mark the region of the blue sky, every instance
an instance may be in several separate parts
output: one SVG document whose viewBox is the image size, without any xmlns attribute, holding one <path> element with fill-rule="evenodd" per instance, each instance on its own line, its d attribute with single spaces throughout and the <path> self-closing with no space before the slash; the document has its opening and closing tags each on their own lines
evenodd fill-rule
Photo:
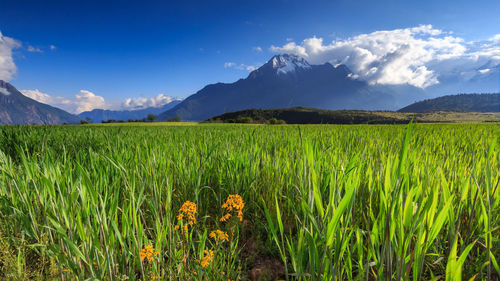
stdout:
<svg viewBox="0 0 500 281">
<path fill-rule="evenodd" d="M 424 25 L 433 25 L 423 34 L 415 33 L 412 38 L 459 38 L 463 46 L 486 41 L 494 45 L 495 35 L 500 33 L 500 1 L 488 0 L 467 1 L 463 0 L 443 1 L 438 0 L 408 1 L 404 0 L 354 1 L 349 0 L 333 1 L 162 1 L 65 1 L 47 0 L 41 1 L 1 0 L 0 31 L 4 38 L 15 40 L 16 46 L 10 45 L 10 55 L 16 68 L 9 77 L 3 77 L 19 89 L 34 90 L 62 99 L 72 99 L 83 90 L 103 98 L 107 107 L 117 107 L 125 98 L 154 97 L 161 93 L 168 96 L 186 97 L 210 83 L 235 81 L 248 75 L 249 70 L 267 61 L 272 55 L 284 51 L 301 54 L 301 46 L 308 50 L 303 54 L 316 63 L 341 59 L 338 52 L 333 55 L 327 51 L 332 41 L 345 42 L 353 38 L 378 31 L 408 30 Z M 425 85 L 410 74 L 398 80 L 369 76 L 359 68 L 360 77 L 374 83 L 397 83 L 410 79 L 416 85 Z M 315 51 L 302 40 L 322 38 L 321 55 L 311 54 Z M 357 69 L 358 61 L 351 60 L 352 67 Z M 351 40 L 351 44 L 364 44 L 358 40 Z M 474 44 L 474 52 L 483 47 Z M 432 62 L 425 61 L 425 65 L 430 69 Z M 432 75 L 422 76 L 432 82 Z M 490 56 L 496 59 L 496 48 Z M 415 72 L 419 65 L 409 67 Z"/>
</svg>

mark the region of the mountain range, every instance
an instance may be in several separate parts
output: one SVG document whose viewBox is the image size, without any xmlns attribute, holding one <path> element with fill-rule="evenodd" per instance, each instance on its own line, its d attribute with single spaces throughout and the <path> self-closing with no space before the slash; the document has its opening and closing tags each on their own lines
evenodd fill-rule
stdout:
<svg viewBox="0 0 500 281">
<path fill-rule="evenodd" d="M 158 115 L 163 112 L 170 109 L 180 103 L 181 99 L 176 99 L 160 107 L 151 107 L 135 110 L 120 110 L 122 111 L 111 110 L 95 109 L 91 111 L 83 112 L 77 115 L 71 114 L 61 109 L 39 102 L 24 95 L 12 85 L 4 81 L 0 80 L 0 124 L 45 124 L 49 125 L 64 124 L 79 124 L 81 120 L 87 120 L 88 117 L 93 122 L 98 122 L 110 120 L 139 120 L 147 118 L 148 114 Z"/>
<path fill-rule="evenodd" d="M 50 125 L 59 124 L 75 124 L 80 123 L 80 119 L 76 116 L 58 108 L 53 107 L 49 105 L 41 103 L 25 96 L 21 93 L 12 85 L 4 81 L 0 80 L 0 124 L 46 124 Z"/>
<path fill-rule="evenodd" d="M 146 118 L 149 114 L 158 115 L 172 108 L 181 103 L 181 99 L 176 99 L 160 107 L 149 107 L 144 109 L 134 110 L 113 110 L 95 109 L 90 111 L 86 111 L 76 115 L 83 120 L 90 120 L 90 122 L 97 123 L 104 121 L 113 120 L 121 120 L 125 121 L 132 120 L 140 120 Z"/>
<path fill-rule="evenodd" d="M 432 99 L 425 100 L 411 104 L 397 111 L 400 112 L 418 112 L 442 110 L 451 111 L 460 111 L 483 112 L 500 112 L 500 94 L 468 94 L 448 95 Z"/>
<path fill-rule="evenodd" d="M 294 55 L 283 54 L 272 57 L 267 63 L 252 72 L 245 78 L 232 83 L 219 83 L 208 85 L 194 94 L 183 100 L 175 100 L 161 107 L 153 107 L 137 110 L 126 110 L 118 111 L 98 109 L 81 113 L 76 116 L 57 108 L 36 101 L 22 94 L 10 84 L 0 80 L 0 124 L 75 124 L 88 118 L 92 123 L 110 120 L 134 120 L 146 118 L 148 114 L 158 115 L 158 122 L 177 117 L 184 121 L 201 121 L 226 113 L 249 109 L 270 109 L 304 107 L 332 110 L 399 110 L 403 112 L 417 112 L 435 110 L 498 112 L 500 105 L 500 94 L 482 94 L 447 96 L 434 99 L 424 99 L 429 97 L 427 92 L 422 89 L 408 85 L 373 85 L 358 79 L 344 64 L 334 65 L 328 63 L 317 65 L 312 65 L 302 58 Z M 405 107 L 414 100 L 424 100 Z"/>
<path fill-rule="evenodd" d="M 384 109 L 397 109 L 404 105 L 408 104 L 410 100 L 420 99 L 426 94 L 419 88 L 408 86 L 373 86 L 364 81 L 355 79 L 350 69 L 343 65 L 334 66 L 329 63 L 318 65 L 311 65 L 304 59 L 294 55 L 283 54 L 272 57 L 269 61 L 249 74 L 247 78 L 229 84 L 225 83 L 220 83 L 208 85 L 173 108 L 161 114 L 158 119 L 162 121 L 177 116 L 186 121 L 201 121 L 220 114 L 251 108 L 258 109 L 283 108 L 302 106 L 326 109 L 363 109 L 367 110 Z"/>
</svg>

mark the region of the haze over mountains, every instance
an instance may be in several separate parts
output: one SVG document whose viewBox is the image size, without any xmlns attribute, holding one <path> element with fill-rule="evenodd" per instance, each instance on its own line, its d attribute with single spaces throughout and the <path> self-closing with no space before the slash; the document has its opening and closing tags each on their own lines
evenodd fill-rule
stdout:
<svg viewBox="0 0 500 281">
<path fill-rule="evenodd" d="M 49 125 L 64 124 L 79 124 L 81 120 L 85 120 L 89 117 L 91 122 L 98 122 L 110 120 L 141 120 L 147 118 L 147 114 L 152 114 L 157 115 L 171 108 L 180 103 L 181 99 L 175 99 L 168 103 L 160 107 L 151 107 L 135 110 L 120 110 L 122 111 L 111 110 L 95 109 L 91 111 L 83 112 L 77 115 L 71 114 L 61 109 L 39 102 L 24 95 L 9 83 L 0 80 L 0 124 L 45 124 Z"/>
<path fill-rule="evenodd" d="M 96 109 L 81 113 L 76 116 L 54 107 L 36 101 L 23 95 L 10 84 L 0 81 L 0 124 L 74 124 L 86 119 L 95 122 L 111 120 L 138 120 L 146 118 L 148 114 L 158 115 L 158 121 L 164 121 L 178 116 L 184 121 L 202 121 L 225 113 L 248 109 L 272 109 L 296 107 L 308 107 L 332 110 L 399 110 L 405 112 L 416 112 L 429 110 L 498 111 L 500 95 L 496 94 L 452 96 L 429 100 L 427 92 L 421 88 L 408 85 L 372 85 L 363 80 L 357 79 L 346 65 L 340 64 L 334 66 L 329 63 L 314 65 L 296 55 L 283 54 L 274 56 L 266 63 L 249 74 L 247 78 L 231 83 L 219 83 L 208 85 L 196 93 L 183 100 L 176 99 L 160 107 L 153 107 L 137 110 L 112 110 Z M 407 106 L 405 106 L 418 100 L 423 101 Z"/>
<path fill-rule="evenodd" d="M 160 107 L 149 107 L 144 109 L 132 110 L 113 110 L 95 109 L 91 111 L 86 111 L 76 115 L 80 118 L 84 120 L 90 120 L 90 122 L 97 123 L 104 121 L 111 120 L 121 120 L 125 121 L 132 120 L 140 120 L 146 118 L 149 114 L 158 115 L 172 108 L 181 103 L 181 99 L 176 99 Z"/>
</svg>

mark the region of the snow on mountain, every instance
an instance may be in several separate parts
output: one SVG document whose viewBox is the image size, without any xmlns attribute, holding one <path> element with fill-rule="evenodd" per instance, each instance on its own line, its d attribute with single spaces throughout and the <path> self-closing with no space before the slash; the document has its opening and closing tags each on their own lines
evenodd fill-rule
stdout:
<svg viewBox="0 0 500 281">
<path fill-rule="evenodd" d="M 5 88 L 0 86 L 0 94 L 6 95 L 10 95 L 10 92 Z"/>
<path fill-rule="evenodd" d="M 303 58 L 293 55 L 282 54 L 273 57 L 260 67 L 250 73 L 246 79 L 240 79 L 233 83 L 219 83 L 208 85 L 193 95 L 189 96 L 178 105 L 158 116 L 158 120 L 162 121 L 177 117 L 187 121 L 201 121 L 225 113 L 248 109 L 261 109 L 286 108 L 300 106 L 327 109 L 395 109 L 401 107 L 400 101 L 394 93 L 399 92 L 406 92 L 408 97 L 413 97 L 414 88 L 402 88 L 394 89 L 387 87 L 375 87 L 350 75 L 352 73 L 346 65 L 333 66 L 330 62 L 319 65 L 311 65 Z M 405 100 L 402 104 L 409 104 Z"/>
<path fill-rule="evenodd" d="M 272 61 L 272 65 L 273 69 L 277 69 L 277 73 L 280 74 L 288 74 L 286 73 L 294 72 L 298 69 L 306 69 L 311 68 L 311 66 L 306 60 L 295 55 L 284 54 L 282 55 L 274 56 L 271 61 Z"/>
</svg>

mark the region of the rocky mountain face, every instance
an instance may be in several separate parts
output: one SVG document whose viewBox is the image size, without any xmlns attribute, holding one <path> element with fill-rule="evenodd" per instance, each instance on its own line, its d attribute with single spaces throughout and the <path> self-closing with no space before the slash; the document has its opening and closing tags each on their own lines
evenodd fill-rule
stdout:
<svg viewBox="0 0 500 281">
<path fill-rule="evenodd" d="M 65 111 L 36 101 L 23 95 L 12 85 L 4 81 L 0 80 L 0 124 L 45 124 L 49 125 L 62 124 L 76 124 L 80 122 L 80 118 Z"/>
<path fill-rule="evenodd" d="M 208 85 L 173 108 L 161 114 L 159 120 L 165 120 L 177 116 L 186 121 L 200 121 L 224 113 L 247 109 L 263 109 L 296 107 L 300 106 L 334 110 L 343 109 L 359 109 L 363 110 L 388 109 L 395 109 L 399 108 L 395 93 L 401 91 L 388 87 L 372 86 L 365 82 L 354 78 L 350 70 L 344 65 L 334 66 L 328 63 L 320 65 L 311 65 L 305 59 L 292 55 L 285 54 L 272 57 L 268 62 L 256 70 L 252 71 L 246 78 L 230 84 L 220 83 Z M 413 94 L 421 92 L 413 87 L 407 87 L 403 91 L 409 91 Z"/>
</svg>

